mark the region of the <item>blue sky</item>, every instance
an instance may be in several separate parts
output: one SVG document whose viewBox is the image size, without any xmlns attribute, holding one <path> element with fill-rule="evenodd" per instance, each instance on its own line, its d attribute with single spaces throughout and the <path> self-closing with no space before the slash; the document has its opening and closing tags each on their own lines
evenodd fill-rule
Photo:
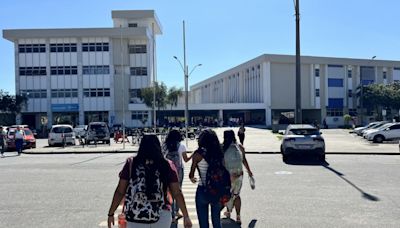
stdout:
<svg viewBox="0 0 400 228">
<path fill-rule="evenodd" d="M 295 54 L 295 21 L 293 0 L 203 0 L 199 1 L 187 0 L 38 0 L 2 0 L 0 8 L 0 29 L 51 28 L 112 27 L 111 10 L 155 9 L 163 28 L 163 35 L 159 36 L 157 43 L 158 78 L 170 86 L 183 86 L 183 73 L 178 63 L 173 58 L 174 54 L 183 60 L 182 34 L 182 20 L 186 21 L 186 42 L 189 70 L 198 63 L 204 64 L 193 72 L 189 80 L 191 85 L 265 53 L 274 54 Z M 361 58 L 369 59 L 374 55 L 377 59 L 400 60 L 400 20 L 399 16 L 400 1 L 396 0 L 300 0 L 301 20 L 301 55 Z M 14 74 L 14 55 L 12 42 L 0 38 L 0 89 L 15 93 Z"/>
</svg>

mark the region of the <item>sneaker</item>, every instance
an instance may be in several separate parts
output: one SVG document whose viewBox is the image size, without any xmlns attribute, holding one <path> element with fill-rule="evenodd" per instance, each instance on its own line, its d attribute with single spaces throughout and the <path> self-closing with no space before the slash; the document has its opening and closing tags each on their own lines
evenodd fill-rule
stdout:
<svg viewBox="0 0 400 228">
<path fill-rule="evenodd" d="M 5 157 L 2 153 L 1 156 L 1 158 L 4 158 Z"/>
</svg>

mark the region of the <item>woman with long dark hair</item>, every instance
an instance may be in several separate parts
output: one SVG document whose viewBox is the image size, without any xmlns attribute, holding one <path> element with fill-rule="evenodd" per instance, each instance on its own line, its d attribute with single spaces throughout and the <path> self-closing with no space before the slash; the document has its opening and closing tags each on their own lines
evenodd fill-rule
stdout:
<svg viewBox="0 0 400 228">
<path fill-rule="evenodd" d="M 226 169 L 229 171 L 231 178 L 231 192 L 232 196 L 227 205 L 227 210 L 225 214 L 229 219 L 234 206 L 236 211 L 236 223 L 241 224 L 240 212 L 241 210 L 241 204 L 240 191 L 242 186 L 243 178 L 243 164 L 246 168 L 250 177 L 253 176 L 245 156 L 245 152 L 244 147 L 236 142 L 235 134 L 233 130 L 225 130 L 224 133 L 223 151 L 224 153 L 224 161 Z"/>
<path fill-rule="evenodd" d="M 186 146 L 181 143 L 182 139 L 181 133 L 177 130 L 174 129 L 169 131 L 163 146 L 163 152 L 165 155 L 165 157 L 173 162 L 177 170 L 179 183 L 182 189 L 182 185 L 184 176 L 184 166 L 182 160 L 188 162 L 191 157 L 188 157 L 186 151 Z M 172 206 L 172 220 L 174 224 L 177 220 L 183 216 L 179 213 L 179 209 L 174 199 Z"/>
<path fill-rule="evenodd" d="M 127 227 L 161 227 L 169 228 L 171 224 L 171 201 L 168 193 L 170 192 L 177 202 L 184 215 L 184 227 L 191 227 L 192 224 L 187 211 L 185 201 L 182 193 L 180 189 L 176 170 L 172 162 L 165 159 L 161 151 L 161 145 L 156 135 L 144 135 L 143 137 L 136 157 L 128 158 L 120 174 L 120 179 L 114 194 L 113 199 L 108 214 L 108 227 L 114 226 L 114 213 L 124 196 L 125 196 L 124 209 L 125 215 L 127 222 Z"/>
<path fill-rule="evenodd" d="M 209 206 L 211 206 L 211 216 L 212 224 L 214 228 L 221 228 L 220 218 L 221 204 L 218 202 L 211 202 L 207 196 L 205 192 L 205 188 L 206 178 L 208 168 L 211 161 L 223 162 L 223 154 L 221 148 L 220 143 L 217 136 L 215 132 L 210 129 L 206 129 L 201 132 L 198 139 L 198 143 L 199 149 L 195 151 L 192 157 L 192 164 L 190 172 L 189 177 L 192 182 L 196 184 L 197 180 L 194 176 L 195 170 L 198 170 L 200 179 L 198 183 L 198 189 L 197 187 L 195 202 L 196 200 L 196 209 L 199 222 L 200 228 L 209 228 L 208 218 L 208 214 Z"/>
</svg>

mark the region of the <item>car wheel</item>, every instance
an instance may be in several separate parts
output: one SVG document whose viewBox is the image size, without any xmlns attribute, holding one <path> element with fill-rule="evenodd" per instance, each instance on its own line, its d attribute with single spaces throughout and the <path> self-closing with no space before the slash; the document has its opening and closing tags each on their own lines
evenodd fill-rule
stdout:
<svg viewBox="0 0 400 228">
<path fill-rule="evenodd" d="M 374 137 L 373 140 L 374 143 L 382 143 L 384 141 L 384 137 L 382 135 L 378 135 Z"/>
<path fill-rule="evenodd" d="M 325 153 L 320 155 L 319 154 L 319 159 L 321 162 L 325 162 L 326 158 Z"/>
<path fill-rule="evenodd" d="M 288 163 L 289 159 L 288 155 L 282 154 L 282 159 L 284 163 Z"/>
</svg>

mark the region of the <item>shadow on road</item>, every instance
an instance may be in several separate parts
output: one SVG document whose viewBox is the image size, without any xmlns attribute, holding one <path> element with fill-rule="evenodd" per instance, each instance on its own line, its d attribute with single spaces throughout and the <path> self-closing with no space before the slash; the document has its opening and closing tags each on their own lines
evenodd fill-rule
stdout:
<svg viewBox="0 0 400 228">
<path fill-rule="evenodd" d="M 287 161 L 286 164 L 293 165 L 297 165 L 318 166 L 322 166 L 326 169 L 330 171 L 339 177 L 351 186 L 361 193 L 362 197 L 363 198 L 367 200 L 374 201 L 379 201 L 381 200 L 377 197 L 368 193 L 367 193 L 360 188 L 345 177 L 345 174 L 342 173 L 335 169 L 331 167 L 329 163 L 325 161 L 321 161 L 315 158 L 311 157 L 292 157 L 291 160 Z"/>
<path fill-rule="evenodd" d="M 368 193 L 367 193 L 343 176 L 346 176 L 342 173 L 338 171 L 331 167 L 329 167 L 329 163 L 328 165 L 323 165 L 323 167 L 337 175 L 339 177 L 346 182 L 351 186 L 353 187 L 360 192 L 363 198 L 372 201 L 379 201 L 381 200 L 377 197 Z"/>
</svg>

